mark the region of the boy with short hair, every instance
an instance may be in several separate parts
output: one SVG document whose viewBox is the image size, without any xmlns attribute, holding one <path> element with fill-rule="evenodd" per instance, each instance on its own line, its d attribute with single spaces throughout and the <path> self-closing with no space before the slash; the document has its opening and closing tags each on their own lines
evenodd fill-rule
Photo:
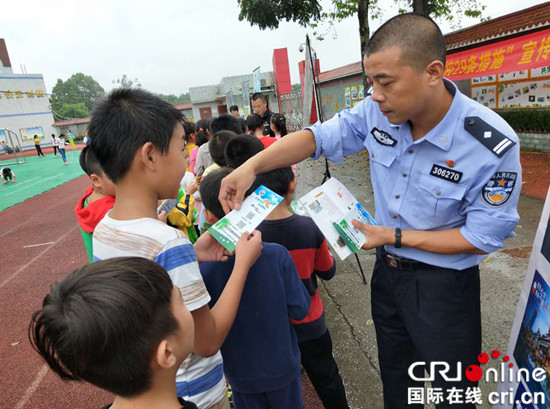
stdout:
<svg viewBox="0 0 550 409">
<path fill-rule="evenodd" d="M 292 214 L 289 209 L 297 182 L 291 167 L 285 167 L 258 175 L 256 183 L 264 185 L 285 198 L 266 218 L 258 227 L 265 242 L 277 243 L 288 249 L 301 279 L 311 298 L 311 306 L 305 319 L 291 321 L 295 329 L 301 354 L 301 362 L 325 408 L 336 409 L 349 409 L 345 388 L 332 352 L 332 341 L 326 324 L 322 301 L 318 290 L 317 277 L 326 280 L 332 279 L 335 274 L 335 262 L 328 248 L 327 241 L 311 218 Z"/>
<path fill-rule="evenodd" d="M 102 169 L 97 158 L 88 145 L 82 151 L 79 158 L 80 166 L 89 177 L 91 184 L 77 204 L 75 208 L 76 215 L 83 239 L 85 247 L 91 263 L 93 261 L 93 233 L 97 225 L 103 218 L 108 211 L 113 207 L 115 200 L 115 188 L 113 183 Z"/>
<path fill-rule="evenodd" d="M 193 351 L 194 328 L 193 320 L 182 299 L 181 294 L 164 269 L 156 263 L 142 258 L 116 258 L 80 267 L 54 285 L 48 295 L 44 299 L 42 308 L 34 313 L 29 328 L 29 338 L 34 349 L 41 355 L 52 370 L 65 380 L 86 381 L 116 395 L 114 403 L 102 409 L 128 407 L 139 408 L 188 409 L 197 408 L 194 404 L 178 399 L 174 380 L 179 366 Z"/>
<path fill-rule="evenodd" d="M 257 175 L 256 184 L 262 184 L 285 198 L 267 217 L 258 227 L 265 242 L 277 243 L 288 249 L 301 279 L 311 297 L 311 306 L 306 318 L 293 321 L 301 354 L 301 362 L 326 409 L 347 409 L 348 405 L 344 386 L 332 353 L 332 342 L 325 320 L 322 301 L 318 293 L 317 277 L 326 280 L 332 279 L 335 273 L 334 259 L 329 251 L 326 239 L 311 218 L 292 214 L 289 209 L 297 182 L 290 166 Z M 238 166 L 259 152 L 257 138 L 249 139 L 238 137 L 232 140 L 225 150 L 228 163 L 233 162 Z"/>
<path fill-rule="evenodd" d="M 0 169 L 0 179 L 2 180 L 2 184 L 14 183 L 16 182 L 16 178 L 15 174 L 12 170 L 11 168 L 7 167 Z"/>
<path fill-rule="evenodd" d="M 224 360 L 224 371 L 232 388 L 236 408 L 270 408 L 303 409 L 301 382 L 300 356 L 295 333 L 288 318 L 303 319 L 306 315 L 311 302 L 308 294 L 297 273 L 293 262 L 287 250 L 278 244 L 265 243 L 262 252 L 256 263 L 250 270 L 243 292 L 235 322 L 221 349 Z M 224 212 L 218 200 L 219 189 L 223 178 L 232 171 L 228 168 L 223 168 L 213 172 L 201 181 L 200 190 L 204 205 L 206 219 L 211 223 L 215 223 L 224 216 Z M 200 268 L 204 281 L 212 298 L 210 305 L 216 305 L 222 292 L 234 273 L 231 272 L 233 259 L 226 263 L 214 262 L 201 264 Z"/>
<path fill-rule="evenodd" d="M 227 408 L 228 404 L 219 349 L 232 325 L 249 269 L 261 252 L 261 235 L 257 232 L 253 236 L 243 235 L 237 244 L 235 264 L 232 277 L 215 308 L 211 310 L 208 305 L 210 299 L 198 268 L 199 262 L 228 259 L 225 251 L 210 234 L 204 234 L 193 246 L 183 232 L 168 226 L 157 219 L 157 204 L 160 199 L 176 198 L 187 165 L 184 159 L 185 146 L 182 114 L 171 105 L 146 91 L 138 89 L 116 89 L 94 109 L 89 129 L 92 149 L 99 160 L 101 167 L 114 183 L 116 188 L 116 200 L 113 208 L 96 227 L 93 239 L 94 261 L 121 256 L 138 256 L 153 260 L 165 267 L 176 286 L 180 289 L 187 307 L 193 316 L 195 325 L 195 350 L 178 371 L 177 378 L 178 395 L 195 402 L 199 408 Z"/>
<path fill-rule="evenodd" d="M 231 139 L 227 144 L 225 150 L 225 158 L 227 165 L 231 168 L 236 169 L 250 158 L 260 152 L 264 150 L 264 146 L 262 142 L 254 136 L 247 134 L 241 134 Z"/>
</svg>

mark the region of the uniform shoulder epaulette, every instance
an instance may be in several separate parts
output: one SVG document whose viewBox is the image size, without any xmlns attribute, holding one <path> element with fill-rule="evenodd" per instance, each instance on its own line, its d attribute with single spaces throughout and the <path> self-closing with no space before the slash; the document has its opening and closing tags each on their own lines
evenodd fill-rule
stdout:
<svg viewBox="0 0 550 409">
<path fill-rule="evenodd" d="M 517 143 L 515 142 L 487 123 L 477 116 L 465 117 L 464 128 L 488 149 L 492 151 L 497 157 L 501 157 L 511 148 Z"/>
</svg>

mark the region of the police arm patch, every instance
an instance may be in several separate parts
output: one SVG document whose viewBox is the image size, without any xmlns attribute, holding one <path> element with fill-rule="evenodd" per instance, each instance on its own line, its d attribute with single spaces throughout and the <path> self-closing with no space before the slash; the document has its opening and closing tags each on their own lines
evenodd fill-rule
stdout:
<svg viewBox="0 0 550 409">
<path fill-rule="evenodd" d="M 504 205 L 510 198 L 516 184 L 517 177 L 517 173 L 515 172 L 497 171 L 491 178 L 483 188 L 481 194 L 484 201 L 489 205 L 493 207 L 498 207 Z"/>
</svg>

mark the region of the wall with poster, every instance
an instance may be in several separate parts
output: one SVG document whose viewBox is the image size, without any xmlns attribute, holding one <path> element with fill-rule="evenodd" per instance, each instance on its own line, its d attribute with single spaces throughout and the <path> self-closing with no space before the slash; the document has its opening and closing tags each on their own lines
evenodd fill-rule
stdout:
<svg viewBox="0 0 550 409">
<path fill-rule="evenodd" d="M 341 110 L 351 108 L 354 106 L 364 98 L 364 89 L 361 75 L 354 75 L 347 78 L 343 78 L 322 83 L 320 90 L 321 98 L 325 119 L 329 119 Z"/>
<path fill-rule="evenodd" d="M 508 73 L 495 74 L 471 79 L 470 88 L 470 92 L 471 98 L 488 107 L 494 109 L 538 108 L 550 108 L 550 66 L 533 69 L 516 71 Z"/>
<path fill-rule="evenodd" d="M 42 127 L 31 127 L 29 128 L 23 128 L 19 129 L 20 134 L 23 140 L 25 141 L 34 140 L 34 136 L 37 135 L 40 139 L 44 139 L 44 135 Z"/>
<path fill-rule="evenodd" d="M 498 392 L 509 394 L 510 399 L 501 399 L 493 408 L 505 409 L 548 408 L 550 404 L 550 314 L 549 308 L 550 302 L 550 191 L 549 191 L 537 231 L 523 287 L 517 307 L 507 352 L 509 359 L 506 370 L 507 374 L 503 376 L 504 381 L 499 384 Z"/>
</svg>

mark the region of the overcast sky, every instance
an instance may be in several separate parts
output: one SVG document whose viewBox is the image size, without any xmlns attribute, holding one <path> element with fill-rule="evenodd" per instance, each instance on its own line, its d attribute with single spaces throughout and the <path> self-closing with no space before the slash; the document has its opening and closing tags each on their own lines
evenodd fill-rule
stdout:
<svg viewBox="0 0 550 409">
<path fill-rule="evenodd" d="M 132 78 L 138 78 L 144 88 L 157 93 L 180 94 L 195 86 L 217 84 L 222 77 L 250 73 L 259 65 L 262 71 L 271 71 L 273 49 L 286 47 L 288 51 L 292 83 L 299 82 L 297 64 L 304 56 L 298 49 L 309 30 L 294 23 L 281 23 L 279 29 L 262 31 L 246 22 L 238 21 L 239 6 L 237 0 L 102 0 L 86 1 L 64 0 L 10 0 L 3 3 L 0 15 L 0 37 L 6 40 L 14 73 L 21 73 L 20 64 L 26 65 L 27 73 L 43 73 L 49 93 L 59 77 L 64 80 L 78 71 L 92 76 L 107 90 L 113 88 L 112 81 L 125 74 Z M 323 42 L 313 41 L 323 71 L 360 60 L 357 18 L 351 18 L 337 25 Z M 485 16 L 496 17 L 538 4 L 541 0 L 479 0 L 487 6 Z M 378 0 L 384 11 L 382 22 L 393 16 L 398 11 L 393 0 Z M 461 26 L 466 27 L 478 22 L 464 18 Z M 380 25 L 381 21 L 370 21 L 371 33 Z M 439 22 L 444 33 L 454 30 L 447 24 Z M 323 0 L 330 7 L 331 0 Z"/>
</svg>

